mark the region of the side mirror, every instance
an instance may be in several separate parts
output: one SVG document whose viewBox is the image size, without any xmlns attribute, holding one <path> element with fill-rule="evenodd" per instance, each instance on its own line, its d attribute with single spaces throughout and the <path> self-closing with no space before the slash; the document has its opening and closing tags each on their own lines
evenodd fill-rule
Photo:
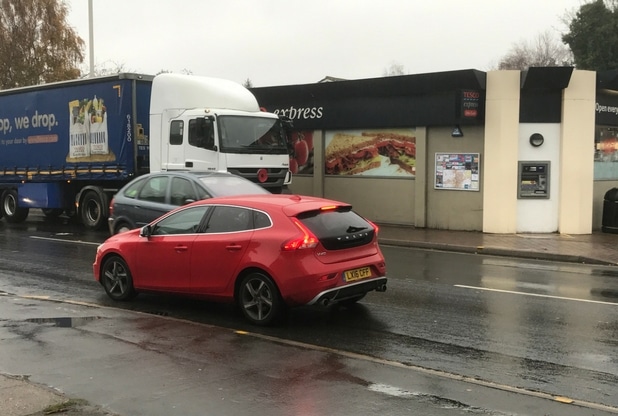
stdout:
<svg viewBox="0 0 618 416">
<path fill-rule="evenodd" d="M 140 231 L 140 236 L 143 237 L 149 238 L 152 234 L 152 229 L 150 225 L 145 225 L 147 226 L 142 227 Z"/>
</svg>

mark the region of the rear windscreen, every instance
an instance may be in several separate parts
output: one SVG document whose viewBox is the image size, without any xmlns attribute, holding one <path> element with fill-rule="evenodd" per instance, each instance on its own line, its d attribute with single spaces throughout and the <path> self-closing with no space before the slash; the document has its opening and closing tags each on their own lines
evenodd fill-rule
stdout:
<svg viewBox="0 0 618 416">
<path fill-rule="evenodd" d="M 303 214 L 298 216 L 299 220 L 311 230 L 324 246 L 327 249 L 339 249 L 352 247 L 370 243 L 373 239 L 375 230 L 372 225 L 359 215 L 349 209 L 339 210 L 319 211 Z"/>
</svg>

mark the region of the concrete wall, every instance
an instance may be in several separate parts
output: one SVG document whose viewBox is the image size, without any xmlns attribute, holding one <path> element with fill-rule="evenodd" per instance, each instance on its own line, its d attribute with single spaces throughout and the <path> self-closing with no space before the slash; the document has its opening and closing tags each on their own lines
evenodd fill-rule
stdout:
<svg viewBox="0 0 618 416">
<path fill-rule="evenodd" d="M 560 157 L 561 161 L 560 178 L 561 182 L 559 220 L 559 229 L 560 233 L 579 234 L 588 234 L 592 232 L 593 210 L 594 155 L 595 114 L 596 94 L 596 73 L 591 71 L 574 71 L 569 84 L 563 95 L 562 134 Z"/>
<path fill-rule="evenodd" d="M 483 181 L 485 170 L 484 166 L 483 149 L 484 129 L 479 126 L 461 126 L 464 137 L 451 137 L 452 126 L 447 127 L 433 127 L 427 129 L 427 151 L 425 159 L 427 164 L 426 191 L 426 227 L 435 229 L 468 230 L 480 231 L 482 227 L 483 215 Z M 435 157 L 436 152 L 455 153 L 479 153 L 481 162 L 480 172 L 481 184 L 479 191 L 434 189 Z M 421 186 L 420 181 L 417 186 Z"/>
<path fill-rule="evenodd" d="M 487 73 L 486 115 L 483 160 L 483 187 L 484 191 L 482 231 L 488 233 L 515 233 L 517 228 L 517 173 L 518 167 L 516 161 L 518 153 L 519 129 L 520 71 L 492 71 Z"/>
<path fill-rule="evenodd" d="M 414 198 L 416 182 L 412 179 L 357 177 L 336 176 L 336 177 L 325 177 L 324 197 L 351 203 L 357 212 L 375 222 L 390 224 L 413 225 L 414 215 Z"/>
<path fill-rule="evenodd" d="M 516 164 L 520 161 L 550 161 L 549 198 L 530 198 L 517 200 L 517 226 L 516 231 L 520 233 L 529 233 L 533 232 L 544 233 L 557 232 L 559 227 L 559 217 L 558 219 L 560 188 L 560 167 L 561 131 L 560 124 L 554 123 L 522 123 L 519 127 L 518 156 L 516 160 L 508 161 Z M 540 147 L 535 147 L 530 144 L 530 135 L 538 133 L 544 136 L 544 142 Z"/>
</svg>

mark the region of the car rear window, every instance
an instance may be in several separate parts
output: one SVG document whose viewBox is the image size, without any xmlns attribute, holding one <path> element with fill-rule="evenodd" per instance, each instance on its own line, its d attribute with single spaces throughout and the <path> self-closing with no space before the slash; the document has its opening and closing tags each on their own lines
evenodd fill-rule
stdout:
<svg viewBox="0 0 618 416">
<path fill-rule="evenodd" d="M 372 225 L 362 217 L 353 211 L 348 207 L 342 209 L 323 211 L 313 211 L 308 213 L 304 213 L 298 216 L 299 220 L 311 230 L 320 241 L 325 248 L 331 250 L 341 249 L 354 247 L 370 243 L 374 237 L 375 231 Z"/>
<path fill-rule="evenodd" d="M 228 177 L 222 176 L 214 176 L 210 177 L 200 177 L 201 182 L 217 196 L 245 195 L 256 194 L 267 194 L 271 193 L 264 188 L 244 178 L 232 176 Z"/>
</svg>

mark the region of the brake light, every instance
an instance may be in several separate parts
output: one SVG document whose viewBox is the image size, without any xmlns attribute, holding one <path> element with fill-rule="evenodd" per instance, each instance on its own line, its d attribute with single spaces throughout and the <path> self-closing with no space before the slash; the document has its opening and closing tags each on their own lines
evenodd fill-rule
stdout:
<svg viewBox="0 0 618 416">
<path fill-rule="evenodd" d="M 282 246 L 282 251 L 292 251 L 301 249 L 314 248 L 318 245 L 318 238 L 309 230 L 296 218 L 292 218 L 293 222 L 300 231 L 303 234 L 285 242 Z"/>
<path fill-rule="evenodd" d="M 109 216 L 111 217 L 113 215 L 114 199 L 113 197 L 111 201 L 110 200 L 109 209 Z"/>
<path fill-rule="evenodd" d="M 329 211 L 336 210 L 337 208 L 337 206 L 333 205 L 331 206 L 324 206 L 319 209 L 322 211 Z"/>
</svg>

